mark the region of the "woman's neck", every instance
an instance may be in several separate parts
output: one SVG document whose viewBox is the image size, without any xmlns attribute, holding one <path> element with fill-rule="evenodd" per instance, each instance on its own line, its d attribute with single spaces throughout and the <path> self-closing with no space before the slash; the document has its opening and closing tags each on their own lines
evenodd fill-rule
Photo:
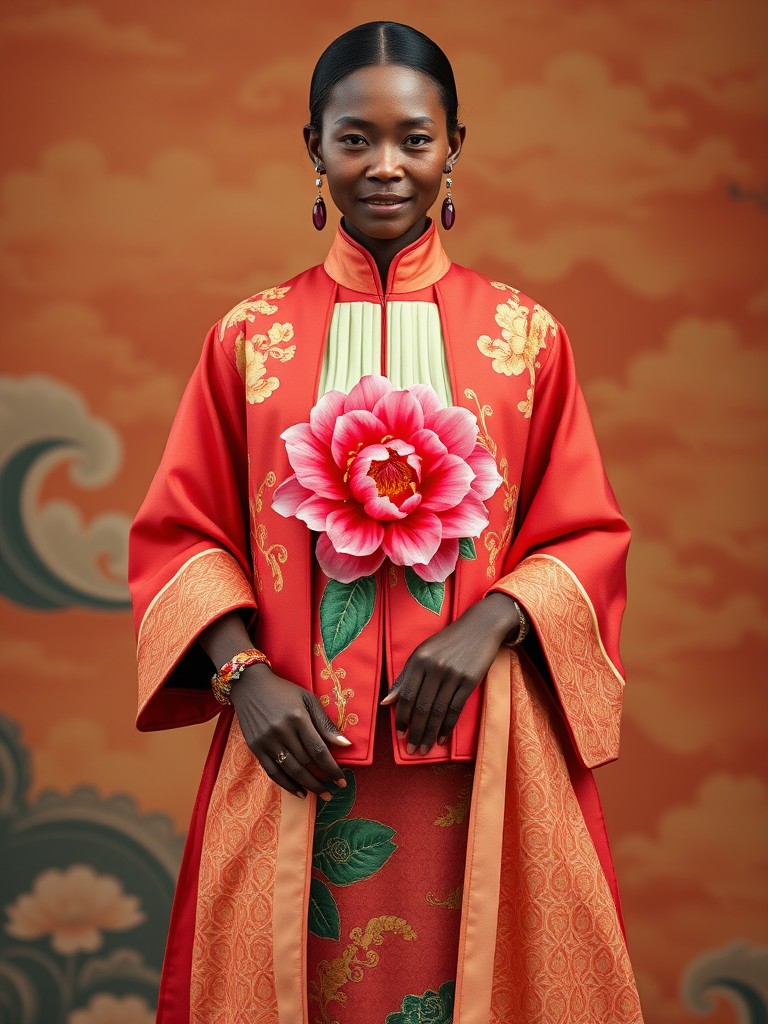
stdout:
<svg viewBox="0 0 768 1024">
<path fill-rule="evenodd" d="M 367 250 L 372 257 L 376 265 L 380 276 L 382 294 L 386 288 L 389 269 L 392 262 L 396 255 L 423 235 L 428 226 L 428 220 L 426 216 L 405 233 L 395 239 L 378 239 L 372 238 L 359 231 L 354 225 L 344 220 L 343 226 L 347 234 Z"/>
</svg>

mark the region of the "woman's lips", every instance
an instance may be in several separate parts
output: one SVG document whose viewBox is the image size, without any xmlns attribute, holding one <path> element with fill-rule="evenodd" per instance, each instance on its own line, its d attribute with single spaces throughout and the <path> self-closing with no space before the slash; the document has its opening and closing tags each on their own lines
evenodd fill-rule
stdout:
<svg viewBox="0 0 768 1024">
<path fill-rule="evenodd" d="M 373 212 L 385 214 L 392 214 L 400 211 L 409 199 L 409 197 L 394 195 L 374 195 L 365 197 L 360 200 Z"/>
</svg>

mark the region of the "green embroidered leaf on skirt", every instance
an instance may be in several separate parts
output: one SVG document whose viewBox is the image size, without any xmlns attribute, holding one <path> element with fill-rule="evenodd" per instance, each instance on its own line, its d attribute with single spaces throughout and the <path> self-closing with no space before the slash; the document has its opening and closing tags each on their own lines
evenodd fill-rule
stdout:
<svg viewBox="0 0 768 1024">
<path fill-rule="evenodd" d="M 325 828 L 337 820 L 348 816 L 354 803 L 356 794 L 356 783 L 354 772 L 349 769 L 344 769 L 344 776 L 347 782 L 347 787 L 340 787 L 331 782 L 328 786 L 333 798 L 329 801 L 317 800 L 318 806 L 315 824 L 316 830 Z"/>
<path fill-rule="evenodd" d="M 404 575 L 408 591 L 418 603 L 428 610 L 436 614 L 440 614 L 445 594 L 445 583 L 431 583 L 422 579 L 410 566 L 406 566 Z"/>
<path fill-rule="evenodd" d="M 327 885 L 322 881 L 313 877 L 310 884 L 308 923 L 308 931 L 320 938 L 330 938 L 338 940 L 340 936 L 340 919 L 338 907 L 334 898 Z"/>
<path fill-rule="evenodd" d="M 455 981 L 444 982 L 437 991 L 427 990 L 422 996 L 406 995 L 402 1002 L 401 1010 L 387 1015 L 385 1024 L 451 1024 L 454 1005 Z"/>
<path fill-rule="evenodd" d="M 332 884 L 344 886 L 369 878 L 385 864 L 398 847 L 392 841 L 395 830 L 377 821 L 361 818 L 339 820 L 330 826 L 320 838 L 313 856 L 314 866 L 322 872 Z"/>
<path fill-rule="evenodd" d="M 470 537 L 471 538 L 462 538 L 459 542 L 459 557 L 463 559 L 472 560 L 477 560 L 477 554 L 474 539 Z"/>
<path fill-rule="evenodd" d="M 366 576 L 347 584 L 330 579 L 325 588 L 320 605 L 320 621 L 322 638 L 326 656 L 330 662 L 336 657 L 358 637 L 371 618 L 374 610 L 376 591 L 376 579 L 372 576 Z"/>
</svg>

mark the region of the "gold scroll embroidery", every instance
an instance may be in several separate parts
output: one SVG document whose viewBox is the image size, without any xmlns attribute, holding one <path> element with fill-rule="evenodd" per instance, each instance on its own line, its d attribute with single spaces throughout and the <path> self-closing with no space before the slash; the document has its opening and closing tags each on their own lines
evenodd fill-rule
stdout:
<svg viewBox="0 0 768 1024">
<path fill-rule="evenodd" d="M 374 968 L 379 965 L 380 955 L 374 947 L 381 947 L 387 933 L 401 937 L 406 941 L 414 941 L 418 935 L 406 920 L 395 916 L 385 915 L 370 919 L 364 929 L 354 927 L 349 934 L 350 942 L 339 957 L 332 960 L 322 960 L 318 966 L 319 980 L 309 984 L 309 999 L 318 1004 L 319 1015 L 317 1021 L 321 1024 L 335 1024 L 329 1009 L 331 1002 L 346 1003 L 347 997 L 343 990 L 349 982 L 358 983 L 364 979 L 365 970 Z"/>
<path fill-rule="evenodd" d="M 266 526 L 258 521 L 258 516 L 263 512 L 263 495 L 265 488 L 273 488 L 276 482 L 276 474 L 270 470 L 258 489 L 255 498 L 251 500 L 250 505 L 252 527 L 251 532 L 252 549 L 261 553 L 270 568 L 274 590 L 280 593 L 284 584 L 283 573 L 281 568 L 287 561 L 288 556 L 286 546 L 279 544 L 269 544 Z M 263 591 L 263 583 L 254 557 L 253 562 L 254 579 L 258 592 Z"/>
<path fill-rule="evenodd" d="M 517 485 L 510 484 L 508 459 L 504 456 L 499 460 L 497 445 L 489 433 L 487 425 L 487 417 L 493 415 L 493 408 L 486 404 L 481 405 L 477 394 L 471 389 L 465 389 L 465 397 L 475 401 L 478 409 L 479 439 L 493 456 L 502 479 L 504 495 L 503 500 L 503 507 L 507 517 L 501 533 L 494 531 L 487 531 L 484 538 L 484 544 L 489 554 L 489 563 L 487 569 L 487 577 L 491 580 L 495 578 L 497 557 L 506 547 L 511 537 L 515 519 L 518 493 Z"/>
<path fill-rule="evenodd" d="M 325 707 L 329 707 L 332 695 L 337 713 L 336 726 L 342 733 L 347 725 L 356 725 L 359 720 L 357 713 L 346 711 L 348 701 L 355 697 L 355 692 L 350 688 L 344 688 L 342 682 L 346 676 L 346 670 L 341 667 L 334 668 L 332 662 L 328 660 L 323 645 L 318 643 L 313 646 L 315 655 L 322 658 L 325 667 L 320 672 L 322 680 L 331 680 L 333 688 L 331 694 L 320 695 L 320 702 Z"/>
<path fill-rule="evenodd" d="M 427 893 L 425 898 L 427 903 L 432 906 L 455 910 L 461 909 L 462 904 L 463 886 L 464 885 L 460 884 L 442 899 L 432 892 Z"/>
</svg>

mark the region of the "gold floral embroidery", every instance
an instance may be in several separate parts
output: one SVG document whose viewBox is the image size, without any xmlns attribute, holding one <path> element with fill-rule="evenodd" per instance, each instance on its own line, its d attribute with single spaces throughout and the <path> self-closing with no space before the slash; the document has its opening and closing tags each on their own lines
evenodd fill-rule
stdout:
<svg viewBox="0 0 768 1024">
<path fill-rule="evenodd" d="M 444 828 L 463 823 L 466 819 L 470 807 L 472 784 L 470 779 L 461 789 L 457 795 L 457 801 L 455 804 L 446 806 L 443 813 L 439 815 L 435 818 L 433 823 L 437 826 Z"/>
<path fill-rule="evenodd" d="M 350 942 L 339 957 L 332 960 L 322 960 L 318 966 L 319 980 L 309 984 L 309 999 L 318 1004 L 318 1020 L 322 1024 L 336 1024 L 330 1013 L 330 1003 L 344 1004 L 348 999 L 343 990 L 349 982 L 360 983 L 365 975 L 365 969 L 375 968 L 379 964 L 380 955 L 374 947 L 382 946 L 386 933 L 401 937 L 406 941 L 414 941 L 417 936 L 412 926 L 403 918 L 388 915 L 370 918 L 364 929 L 354 927 L 349 934 Z"/>
<path fill-rule="evenodd" d="M 258 522 L 258 516 L 263 512 L 263 495 L 265 488 L 273 488 L 276 482 L 276 474 L 270 471 L 258 489 L 255 498 L 250 501 L 251 521 L 251 534 L 252 552 L 257 551 L 261 553 L 270 569 L 275 592 L 279 592 L 283 589 L 284 581 L 281 566 L 287 562 L 288 555 L 285 546 L 278 544 L 269 544 L 266 525 Z M 253 562 L 254 579 L 258 592 L 263 591 L 263 583 L 254 557 Z"/>
<path fill-rule="evenodd" d="M 499 290 L 506 291 L 510 291 L 516 294 L 519 294 L 519 289 L 513 287 L 506 284 L 502 282 L 496 281 L 491 281 L 490 284 L 495 288 Z"/>
<path fill-rule="evenodd" d="M 282 299 L 290 289 L 289 287 L 277 287 L 266 289 L 239 303 L 228 312 L 222 319 L 220 325 L 220 339 L 222 339 L 228 328 L 244 321 L 254 322 L 256 314 L 272 315 L 276 312 L 278 307 L 269 301 Z"/>
<path fill-rule="evenodd" d="M 532 415 L 535 378 L 535 371 L 538 367 L 536 360 L 541 349 L 545 348 L 548 333 L 554 337 L 556 326 L 554 318 L 542 307 L 535 305 L 532 312 L 527 306 L 521 303 L 517 291 L 506 286 L 513 295 L 496 308 L 495 321 L 501 329 L 501 337 L 492 339 L 489 335 L 482 335 L 477 341 L 477 346 L 482 353 L 492 359 L 492 367 L 495 372 L 509 376 L 519 376 L 527 370 L 530 382 L 525 399 L 518 403 L 518 409 L 527 419 Z"/>
<path fill-rule="evenodd" d="M 321 671 L 321 680 L 331 680 L 333 687 L 332 694 L 321 695 L 319 699 L 322 705 L 327 708 L 333 696 L 337 714 L 336 726 L 342 733 L 347 725 L 356 725 L 360 719 L 356 713 L 346 711 L 348 701 L 355 697 L 355 692 L 350 688 L 344 688 L 342 682 L 346 676 L 346 670 L 341 667 L 334 668 L 332 664 L 328 659 L 322 644 L 318 643 L 313 646 L 315 655 L 322 658 L 325 667 Z"/>
<path fill-rule="evenodd" d="M 509 480 L 509 465 L 506 456 L 499 459 L 497 445 L 490 435 L 487 426 L 487 417 L 493 415 L 493 408 L 486 404 L 481 406 L 478 396 L 472 389 L 465 389 L 465 397 L 475 402 L 478 408 L 479 438 L 495 459 L 502 481 L 504 495 L 503 506 L 507 516 L 502 532 L 487 531 L 484 536 L 484 544 L 489 554 L 489 563 L 487 569 L 487 577 L 492 580 L 495 576 L 497 558 L 506 547 L 512 535 L 517 507 L 518 489 L 516 484 L 511 484 Z"/>
<path fill-rule="evenodd" d="M 294 329 L 291 323 L 274 323 L 269 329 L 267 335 L 259 334 L 247 339 L 242 331 L 235 340 L 235 359 L 238 370 L 245 381 L 246 399 L 251 404 L 257 404 L 266 400 L 279 386 L 279 379 L 274 376 L 266 376 L 268 358 L 273 358 L 280 362 L 287 362 L 295 356 L 296 346 L 283 344 L 294 337 Z"/>
<path fill-rule="evenodd" d="M 427 893 L 425 898 L 427 903 L 432 906 L 455 910 L 461 909 L 463 893 L 463 886 L 461 883 L 443 899 L 440 899 L 435 893 L 431 892 Z"/>
</svg>

